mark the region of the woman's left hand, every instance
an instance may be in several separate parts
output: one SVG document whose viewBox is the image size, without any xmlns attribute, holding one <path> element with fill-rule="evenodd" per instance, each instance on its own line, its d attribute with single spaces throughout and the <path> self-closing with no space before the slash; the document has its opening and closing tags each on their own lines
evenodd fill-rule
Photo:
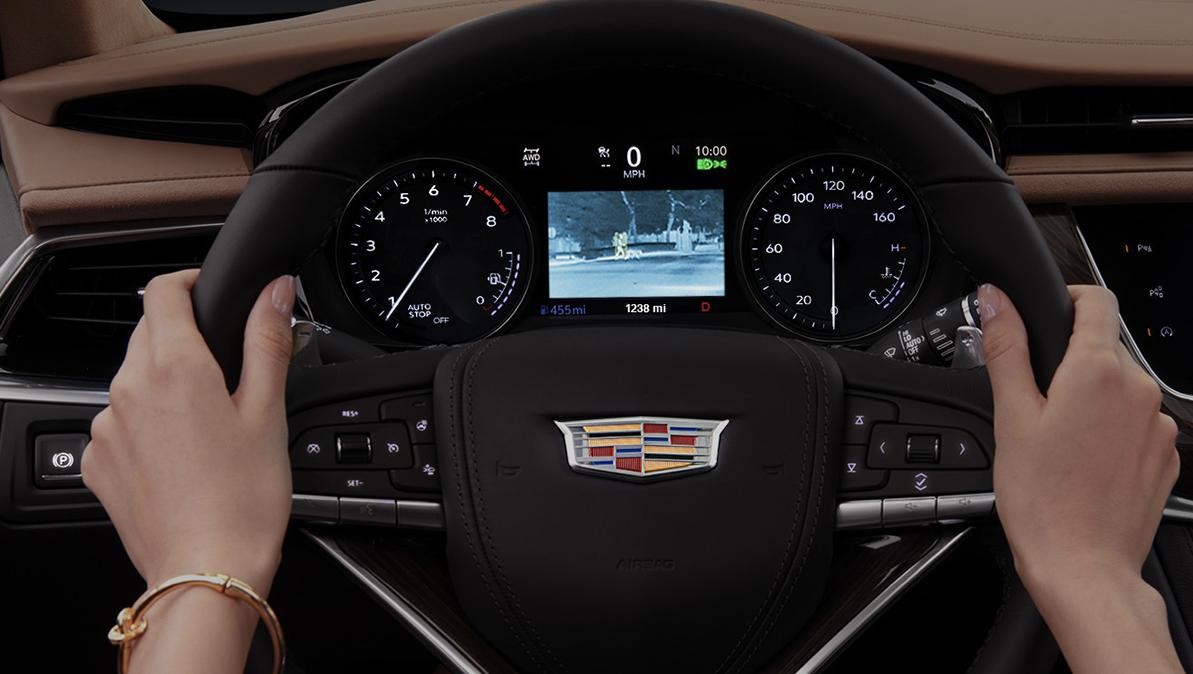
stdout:
<svg viewBox="0 0 1193 674">
<path fill-rule="evenodd" d="M 81 459 L 84 483 L 102 502 L 137 570 L 151 587 L 179 574 L 222 572 L 244 580 L 265 595 L 280 561 L 282 541 L 290 513 L 291 481 L 287 445 L 284 387 L 292 348 L 291 315 L 296 288 L 292 276 L 275 280 L 260 294 L 246 325 L 243 368 L 238 391 L 229 395 L 220 369 L 196 327 L 190 293 L 199 272 L 187 271 L 154 278 L 144 293 L 145 315 L 132 334 L 124 363 L 111 384 L 110 404 L 93 422 L 90 442 Z"/>
</svg>

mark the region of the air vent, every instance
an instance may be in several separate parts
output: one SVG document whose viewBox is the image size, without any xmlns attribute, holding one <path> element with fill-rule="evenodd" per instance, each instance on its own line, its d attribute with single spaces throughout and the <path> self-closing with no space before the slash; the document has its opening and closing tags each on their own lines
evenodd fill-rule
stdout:
<svg viewBox="0 0 1193 674">
<path fill-rule="evenodd" d="M 250 147 L 263 111 L 256 97 L 226 88 L 207 86 L 182 86 L 127 91 L 76 100 L 63 104 L 58 113 L 58 125 L 68 128 L 111 135 L 212 145 Z"/>
<path fill-rule="evenodd" d="M 17 297 L 7 312 L 3 328 L 3 352 L 0 356 L 0 369 L 19 374 L 102 380 L 110 379 L 122 360 L 130 334 L 143 313 L 140 292 L 155 275 L 199 267 L 214 237 L 214 232 L 163 239 L 129 241 L 60 249 L 41 255 L 25 268 Z"/>
<path fill-rule="evenodd" d="M 1167 152 L 1193 150 L 1193 88 L 1055 88 L 1035 90 L 1001 97 L 1000 102 L 1004 119 L 1003 140 L 1007 154 L 1125 153 L 1130 152 Z"/>
</svg>

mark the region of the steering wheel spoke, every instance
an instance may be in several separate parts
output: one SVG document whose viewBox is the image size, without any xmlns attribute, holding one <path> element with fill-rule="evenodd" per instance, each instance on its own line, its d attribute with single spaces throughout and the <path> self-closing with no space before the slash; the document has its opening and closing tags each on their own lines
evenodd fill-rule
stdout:
<svg viewBox="0 0 1193 674">
<path fill-rule="evenodd" d="M 846 381 L 845 410 L 837 516 L 838 529 L 874 529 L 977 520 L 989 517 L 993 510 L 992 464 L 994 444 L 989 384 L 983 369 L 962 370 L 916 366 L 853 352 L 833 352 Z"/>
<path fill-rule="evenodd" d="M 318 366 L 292 368 L 288 387 L 289 447 L 294 489 L 292 516 L 299 521 L 432 529 L 443 529 L 436 427 L 431 387 L 436 364 L 450 351 L 430 349 Z"/>
</svg>

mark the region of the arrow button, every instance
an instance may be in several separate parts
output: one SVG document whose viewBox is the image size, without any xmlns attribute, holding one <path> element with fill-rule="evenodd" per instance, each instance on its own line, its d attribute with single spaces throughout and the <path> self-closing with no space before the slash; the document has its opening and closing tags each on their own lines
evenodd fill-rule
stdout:
<svg viewBox="0 0 1193 674">
<path fill-rule="evenodd" d="M 871 469 L 866 466 L 866 448 L 862 446 L 845 446 L 842 451 L 844 452 L 840 485 L 841 491 L 861 491 L 880 487 L 887 481 L 887 471 Z"/>
</svg>

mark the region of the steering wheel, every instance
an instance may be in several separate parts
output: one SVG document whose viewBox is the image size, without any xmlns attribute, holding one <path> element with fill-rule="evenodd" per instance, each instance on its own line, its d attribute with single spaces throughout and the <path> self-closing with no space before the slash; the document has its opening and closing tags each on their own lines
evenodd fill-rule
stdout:
<svg viewBox="0 0 1193 674">
<path fill-rule="evenodd" d="M 424 352 L 397 353 L 369 361 L 367 378 L 352 364 L 326 366 L 340 396 L 359 397 L 389 393 L 419 375 L 434 392 L 449 565 L 457 598 L 473 625 L 516 665 L 529 670 L 749 671 L 763 666 L 798 635 L 816 606 L 830 568 L 847 402 L 858 395 L 900 406 L 903 421 L 925 426 L 977 425 L 969 431 L 989 438 L 993 403 L 983 374 L 899 363 L 855 352 L 812 347 L 795 339 L 722 330 L 612 326 L 547 329 L 484 340 L 450 350 L 431 375 Z M 193 296 L 198 324 L 233 389 L 240 369 L 245 321 L 257 294 L 273 277 L 294 271 L 328 240 L 353 191 L 402 145 L 433 123 L 443 110 L 465 106 L 480 96 L 529 79 L 615 65 L 706 74 L 761 88 L 832 119 L 890 156 L 919 197 L 942 239 L 975 276 L 1007 291 L 1026 321 L 1037 382 L 1045 390 L 1068 345 L 1073 311 L 1061 274 L 1010 180 L 943 112 L 883 66 L 832 39 L 763 14 L 720 4 L 658 0 L 564 0 L 509 12 L 461 25 L 411 47 L 372 70 L 321 109 L 256 170 L 202 266 Z M 681 478 L 634 482 L 595 478 L 569 470 L 557 422 L 639 415 L 722 420 L 716 468 Z M 636 372 L 665 372 L 668 376 L 634 377 Z"/>
</svg>

